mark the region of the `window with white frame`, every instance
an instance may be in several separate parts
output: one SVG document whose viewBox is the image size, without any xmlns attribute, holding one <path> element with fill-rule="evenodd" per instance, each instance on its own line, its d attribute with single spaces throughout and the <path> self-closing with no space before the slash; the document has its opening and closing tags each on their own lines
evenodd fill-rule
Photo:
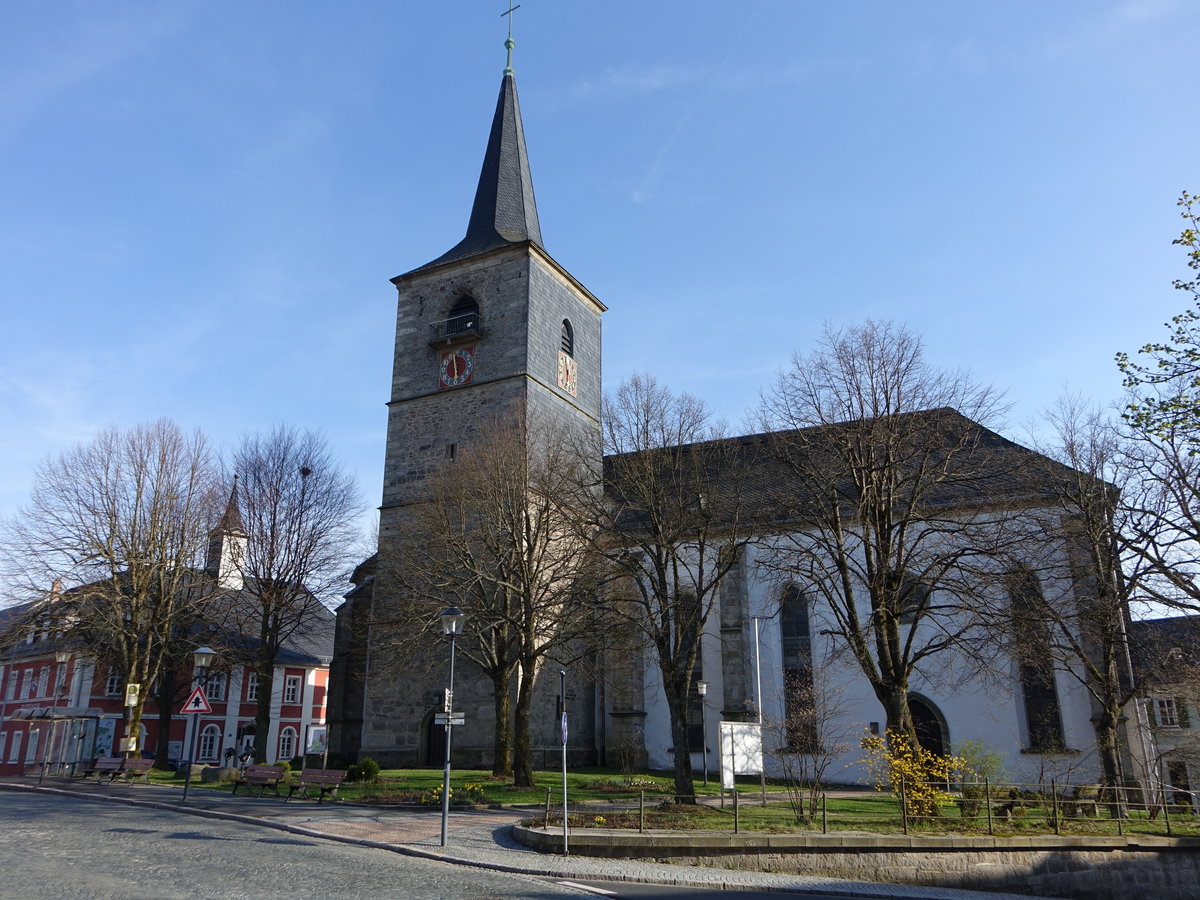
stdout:
<svg viewBox="0 0 1200 900">
<path fill-rule="evenodd" d="M 1175 698 L 1154 698 L 1154 704 L 1157 720 L 1160 727 L 1169 728 L 1175 728 L 1179 727 L 1179 718 Z"/>
<path fill-rule="evenodd" d="M 298 704 L 300 701 L 300 696 L 302 680 L 300 676 L 287 676 L 285 683 L 285 688 L 283 702 L 287 704 Z"/>
<path fill-rule="evenodd" d="M 220 727 L 214 724 L 209 724 L 203 728 L 199 736 L 198 759 L 202 761 L 217 761 L 221 732 Z"/>
<path fill-rule="evenodd" d="M 43 697 L 49 696 L 49 667 L 45 666 L 41 670 L 38 677 L 37 686 L 37 697 Z"/>
<path fill-rule="evenodd" d="M 36 680 L 35 670 L 31 669 L 26 669 L 24 673 L 25 683 L 26 688 L 25 695 L 25 699 L 30 699 L 36 696 L 37 685 Z"/>
<path fill-rule="evenodd" d="M 296 750 L 297 731 L 289 725 L 281 730 L 279 740 L 279 751 L 278 760 L 289 761 L 295 756 Z"/>
<path fill-rule="evenodd" d="M 10 749 L 8 761 L 11 764 L 19 762 L 20 749 L 23 733 L 18 731 L 13 734 L 13 738 Z"/>
<path fill-rule="evenodd" d="M 246 684 L 245 699 L 249 702 L 257 701 L 259 681 L 257 672 L 253 671 L 246 671 Z"/>
<path fill-rule="evenodd" d="M 6 741 L 7 741 L 8 733 L 4 731 L 0 730 L 0 761 L 3 761 L 4 757 L 4 753 Z"/>
<path fill-rule="evenodd" d="M 123 692 L 123 688 L 122 684 L 123 680 L 121 673 L 113 670 L 110 670 L 105 683 L 105 696 L 109 697 L 120 696 Z"/>
<path fill-rule="evenodd" d="M 226 697 L 227 673 L 223 672 L 213 672 L 208 677 L 205 689 L 206 696 L 210 701 L 223 702 Z"/>
</svg>

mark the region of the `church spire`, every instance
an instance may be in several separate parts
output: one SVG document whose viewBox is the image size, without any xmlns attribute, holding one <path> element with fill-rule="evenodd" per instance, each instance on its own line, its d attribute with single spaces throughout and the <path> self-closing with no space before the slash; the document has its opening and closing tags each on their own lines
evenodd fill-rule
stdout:
<svg viewBox="0 0 1200 900">
<path fill-rule="evenodd" d="M 540 246 L 542 241 L 514 76 L 511 68 L 512 32 L 505 44 L 509 59 L 504 74 L 466 235 L 454 248 L 421 268 L 467 258 L 510 244 L 530 241 Z"/>
<path fill-rule="evenodd" d="M 244 529 L 238 501 L 238 477 L 235 473 L 231 493 L 222 517 L 210 533 L 205 570 L 216 578 L 219 587 L 237 590 L 243 586 L 242 566 L 244 562 L 248 537 Z"/>
</svg>

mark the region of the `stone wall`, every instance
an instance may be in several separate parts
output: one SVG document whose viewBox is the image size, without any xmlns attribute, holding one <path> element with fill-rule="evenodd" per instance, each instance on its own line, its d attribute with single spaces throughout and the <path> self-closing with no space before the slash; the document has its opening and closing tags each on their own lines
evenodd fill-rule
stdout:
<svg viewBox="0 0 1200 900">
<path fill-rule="evenodd" d="M 1159 900 L 1188 900 L 1197 896 L 1200 883 L 1200 839 L 1134 836 L 1108 838 L 1039 836 L 1023 838 L 892 836 L 659 832 L 654 834 L 598 829 L 576 829 L 569 839 L 574 854 L 611 858 L 638 858 L 661 862 L 887 883 L 1021 893 L 1035 896 L 1075 898 L 1082 900 L 1123 900 L 1137 896 Z M 525 845 L 547 852 L 561 852 L 562 832 L 516 827 L 514 836 Z"/>
</svg>

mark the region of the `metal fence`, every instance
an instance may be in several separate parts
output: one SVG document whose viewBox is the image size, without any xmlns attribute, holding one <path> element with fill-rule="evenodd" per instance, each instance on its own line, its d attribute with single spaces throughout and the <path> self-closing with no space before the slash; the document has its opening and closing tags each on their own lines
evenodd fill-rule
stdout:
<svg viewBox="0 0 1200 900">
<path fill-rule="evenodd" d="M 843 830 L 911 834 L 944 833 L 990 835 L 1050 834 L 1127 834 L 1200 835 L 1200 802 L 1190 789 L 1163 784 L 1147 790 L 1139 787 L 1102 788 L 1097 785 L 1050 782 L 1028 783 L 983 781 L 954 785 L 921 783 L 897 785 L 895 792 L 813 791 L 806 787 L 785 791 L 726 791 L 719 797 L 677 798 L 666 794 L 642 791 L 599 801 L 569 802 L 567 808 L 572 828 L 617 828 L 643 831 L 669 829 L 728 831 L 793 831 L 826 833 Z M 547 793 L 545 805 L 533 819 L 533 824 L 551 827 L 562 824 L 563 806 L 561 793 Z"/>
</svg>

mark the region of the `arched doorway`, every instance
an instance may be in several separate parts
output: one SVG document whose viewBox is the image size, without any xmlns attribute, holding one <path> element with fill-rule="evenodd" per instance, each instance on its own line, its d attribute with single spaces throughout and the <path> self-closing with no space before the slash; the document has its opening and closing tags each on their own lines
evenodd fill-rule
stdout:
<svg viewBox="0 0 1200 900">
<path fill-rule="evenodd" d="M 425 755 L 424 764 L 430 766 L 443 764 L 445 759 L 445 726 L 434 722 L 434 714 L 431 710 L 426 716 L 424 724 L 425 730 Z"/>
<path fill-rule="evenodd" d="M 949 751 L 949 740 L 943 716 L 935 705 L 929 701 L 916 695 L 909 694 L 908 703 L 919 745 L 925 750 L 940 756 L 945 756 Z"/>
</svg>

